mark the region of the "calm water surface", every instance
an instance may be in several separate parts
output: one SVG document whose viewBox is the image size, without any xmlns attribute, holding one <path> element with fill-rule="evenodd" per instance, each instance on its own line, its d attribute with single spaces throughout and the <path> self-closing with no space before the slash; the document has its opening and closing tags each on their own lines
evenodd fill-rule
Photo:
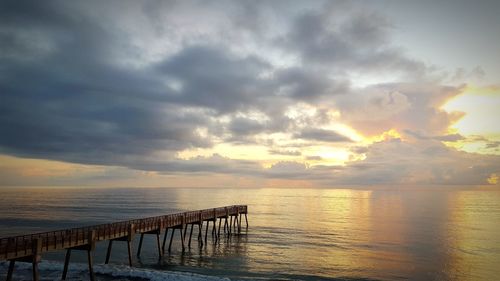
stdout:
<svg viewBox="0 0 500 281">
<path fill-rule="evenodd" d="M 182 255 L 178 242 L 171 253 L 158 260 L 153 237 L 146 237 L 141 258 L 135 261 L 139 267 L 157 270 L 187 271 L 207 275 L 227 277 L 233 280 L 334 280 L 338 279 L 369 280 L 498 280 L 500 273 L 500 191 L 452 191 L 434 190 L 418 191 L 323 189 L 148 189 L 133 188 L 112 189 L 51 189 L 5 188 L 0 199 L 0 236 L 5 236 L 158 215 L 175 212 L 246 203 L 249 207 L 249 229 L 239 236 L 233 236 L 201 250 L 196 245 Z M 113 264 L 125 264 L 127 260 L 125 246 L 115 242 L 112 258 Z M 98 243 L 95 263 L 103 263 L 106 243 Z M 64 252 L 45 254 L 45 260 L 63 260 Z M 71 258 L 75 261 L 85 262 L 84 256 L 76 253 Z"/>
</svg>

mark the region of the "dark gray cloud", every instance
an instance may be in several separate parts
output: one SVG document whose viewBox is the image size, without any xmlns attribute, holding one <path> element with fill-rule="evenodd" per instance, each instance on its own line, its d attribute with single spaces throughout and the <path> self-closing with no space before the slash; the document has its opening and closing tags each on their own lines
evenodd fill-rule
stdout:
<svg viewBox="0 0 500 281">
<path fill-rule="evenodd" d="M 125 33 L 117 26 L 96 20 L 74 5 L 52 2 L 41 5 L 22 2 L 2 2 L 0 35 L 3 41 L 0 74 L 0 123 L 3 133 L 0 143 L 2 152 L 19 156 L 54 159 L 79 163 L 132 166 L 142 162 L 144 167 L 159 151 L 163 157 L 172 158 L 178 150 L 195 147 L 208 147 L 212 145 L 211 135 L 223 132 L 221 125 L 213 120 L 214 116 L 242 109 L 247 110 L 273 92 L 258 75 L 270 66 L 255 57 L 239 57 L 232 55 L 224 46 L 200 45 L 189 46 L 157 62 L 144 67 L 140 67 L 123 64 L 119 57 L 123 54 L 134 55 L 135 50 Z M 233 119 L 230 131 L 238 138 L 254 130 L 240 119 Z M 197 131 L 201 128 L 206 130 L 208 134 L 202 135 Z"/>
<path fill-rule="evenodd" d="M 276 155 L 295 156 L 299 156 L 303 154 L 301 152 L 297 150 L 281 149 L 270 149 L 267 151 L 271 154 Z"/>
<path fill-rule="evenodd" d="M 307 63 L 325 67 L 331 72 L 341 75 L 349 71 L 376 72 L 392 72 L 392 75 L 401 74 L 412 79 L 419 78 L 426 74 L 426 67 L 423 63 L 411 59 L 405 56 L 402 50 L 394 47 L 390 44 L 389 35 L 391 26 L 385 17 L 380 16 L 379 14 L 365 11 L 343 14 L 342 7 L 338 7 L 335 3 L 328 3 L 319 11 L 308 11 L 297 17 L 288 33 L 279 42 L 288 48 L 298 53 Z"/>
<path fill-rule="evenodd" d="M 305 129 L 304 129 L 299 133 L 294 136 L 297 138 L 326 142 L 352 142 L 352 140 L 347 137 L 336 132 L 331 130 L 319 129 L 311 128 L 307 128 Z"/>
<path fill-rule="evenodd" d="M 133 168 L 144 170 L 154 170 L 168 174 L 173 172 L 182 173 L 203 173 L 207 174 L 216 173 L 250 175 L 255 176 L 262 172 L 262 169 L 259 164 L 254 161 L 242 160 L 237 160 L 224 157 L 218 154 L 207 157 L 196 157 L 188 160 L 176 159 L 169 161 L 148 162 L 144 164 L 140 164 Z"/>
<path fill-rule="evenodd" d="M 244 136 L 256 134 L 262 132 L 265 128 L 266 127 L 264 122 L 253 119 L 239 117 L 235 117 L 237 118 L 232 119 L 229 126 L 229 130 L 235 135 L 240 136 Z"/>
<path fill-rule="evenodd" d="M 258 76 L 263 72 L 269 69 L 269 65 L 255 57 L 247 57 L 242 59 L 233 57 L 222 49 L 208 46 L 193 46 L 185 49 L 159 65 L 158 69 L 165 74 L 166 80 L 171 79 L 179 83 L 179 90 L 170 92 L 169 99 L 173 102 L 198 106 L 208 107 L 223 113 L 246 109 L 254 104 L 261 98 L 272 93 L 272 89 L 266 87 L 267 82 Z"/>
<path fill-rule="evenodd" d="M 152 71 L 147 69 L 137 70 L 119 66 L 110 61 L 109 54 L 122 42 L 100 25 L 79 14 L 69 14 L 54 2 L 38 5 L 25 4 L 21 1 L 4 3 L 2 9 L 2 30 L 13 37 L 23 36 L 23 32 L 39 32 L 41 37 L 53 48 L 31 60 L 25 62 L 24 57 L 30 57 L 39 42 L 17 40 L 17 44 L 25 44 L 25 49 L 11 44 L 11 48 L 17 48 L 16 54 L 2 58 L 3 67 L 0 71 L 0 123 L 3 133 L 0 143 L 3 152 L 26 157 L 35 157 L 64 160 L 73 162 L 114 165 L 126 165 L 131 157 L 148 157 L 156 151 L 163 150 L 174 151 L 189 147 L 205 147 L 210 145 L 210 139 L 199 135 L 194 131 L 197 127 L 206 126 L 208 121 L 201 114 L 186 112 L 168 100 L 165 87 Z"/>
<path fill-rule="evenodd" d="M 409 130 L 404 130 L 405 133 L 410 136 L 416 138 L 420 140 L 426 140 L 426 139 L 442 141 L 449 142 L 454 142 L 465 139 L 465 137 L 457 133 L 453 134 L 440 135 L 436 136 L 428 136 L 422 133 Z"/>
<path fill-rule="evenodd" d="M 318 161 L 324 159 L 320 156 L 308 156 L 307 155 L 306 160 L 313 160 Z"/>
<path fill-rule="evenodd" d="M 337 81 L 324 75 L 324 73 L 302 68 L 290 68 L 279 71 L 276 73 L 275 82 L 277 85 L 277 95 L 279 96 L 288 97 L 294 100 L 299 100 L 313 102 L 323 98 L 330 98 L 338 94 L 343 94 L 349 92 L 349 83 L 346 81 Z"/>
<path fill-rule="evenodd" d="M 500 147 L 500 141 L 491 141 L 493 142 L 489 142 L 486 144 L 486 148 L 496 148 Z"/>
</svg>

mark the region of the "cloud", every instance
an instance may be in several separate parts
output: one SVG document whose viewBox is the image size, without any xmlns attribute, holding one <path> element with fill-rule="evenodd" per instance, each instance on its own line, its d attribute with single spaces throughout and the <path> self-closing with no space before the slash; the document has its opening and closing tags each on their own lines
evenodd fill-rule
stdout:
<svg viewBox="0 0 500 281">
<path fill-rule="evenodd" d="M 453 142 L 466 139 L 465 138 L 465 137 L 461 135 L 456 133 L 454 134 L 449 134 L 438 136 L 427 136 L 422 134 L 418 132 L 414 132 L 410 130 L 404 130 L 404 131 L 407 135 L 411 136 L 420 140 L 431 139 L 441 141 L 449 142 Z"/>
<path fill-rule="evenodd" d="M 239 58 L 233 57 L 220 49 L 203 46 L 194 46 L 185 49 L 159 64 L 158 69 L 169 79 L 173 79 L 182 85 L 177 90 L 170 93 L 168 100 L 184 105 L 207 107 L 223 113 L 246 109 L 270 91 L 266 87 L 266 81 L 259 78 L 260 74 L 268 69 L 267 64 L 254 57 Z"/>
<path fill-rule="evenodd" d="M 306 160 L 314 160 L 318 161 L 324 159 L 320 156 L 308 156 L 307 155 Z"/>
<path fill-rule="evenodd" d="M 314 102 L 327 96 L 330 97 L 334 95 L 345 93 L 349 91 L 349 84 L 347 81 L 337 80 L 327 77 L 323 73 L 301 68 L 289 68 L 276 71 L 274 79 L 276 84 L 277 92 L 277 96 L 286 97 L 299 101 Z"/>
<path fill-rule="evenodd" d="M 260 121 L 253 119 L 237 117 L 236 117 L 231 120 L 229 127 L 229 129 L 233 134 L 241 136 L 241 135 L 245 136 L 250 134 L 254 134 L 262 132 L 265 128 L 267 126 Z"/>
<path fill-rule="evenodd" d="M 484 79 L 486 75 L 485 71 L 484 70 L 481 66 L 476 66 L 476 67 L 469 71 L 463 68 L 457 68 L 454 72 L 450 79 L 450 80 L 454 82 L 473 81 L 479 81 Z"/>
<path fill-rule="evenodd" d="M 464 116 L 464 112 L 448 112 L 440 108 L 450 99 L 462 93 L 462 87 L 454 87 L 422 82 L 423 83 L 395 83 L 374 85 L 352 94 L 338 97 L 337 102 L 343 120 L 358 130 L 369 135 L 376 135 L 391 129 L 395 129 L 401 132 L 405 130 L 420 131 L 427 135 L 441 135 L 446 133 L 448 128 Z"/>
<path fill-rule="evenodd" d="M 352 142 L 349 138 L 331 130 L 319 129 L 309 128 L 305 128 L 307 129 L 304 129 L 299 133 L 295 135 L 295 137 L 308 140 L 312 140 L 326 142 Z"/>
<path fill-rule="evenodd" d="M 344 171 L 343 177 L 338 180 L 345 183 L 358 184 L 429 184 L 462 185 L 487 184 L 488 177 L 500 169 L 500 156 L 488 156 L 460 151 L 447 147 L 437 140 L 427 140 L 411 143 L 402 141 L 398 138 L 373 144 L 366 153 L 366 159 L 362 161 L 357 161 L 347 165 L 348 169 Z M 359 163 L 360 169 L 355 169 Z"/>
<path fill-rule="evenodd" d="M 21 36 L 26 32 L 37 32 L 40 37 L 56 47 L 52 51 L 28 62 L 13 56 L 4 58 L 1 74 L 0 95 L 2 99 L 0 122 L 4 135 L 0 141 L 3 152 L 20 156 L 55 159 L 79 163 L 114 165 L 128 165 L 135 158 L 147 158 L 160 151 L 176 151 L 191 147 L 206 147 L 211 145 L 210 137 L 197 134 L 197 128 L 210 126 L 209 111 L 186 107 L 180 108 L 168 95 L 168 89 L 153 68 L 135 69 L 122 66 L 109 59 L 108 52 L 116 52 L 127 38 L 119 38 L 113 34 L 113 30 L 105 30 L 101 22 L 92 22 L 84 13 L 69 15 L 65 9 L 66 5 L 24 5 L 20 2 L 16 4 L 10 3 L 3 11 L 3 25 L 11 36 Z M 27 44 L 26 48 L 18 48 L 26 53 L 18 56 L 30 56 L 39 42 L 18 40 L 20 44 Z"/>
<path fill-rule="evenodd" d="M 308 168 L 305 164 L 292 161 L 282 161 L 273 165 L 267 170 L 265 172 L 266 177 L 274 178 L 297 179 L 303 179 L 309 177 L 311 173 L 307 172 Z"/>
<path fill-rule="evenodd" d="M 271 154 L 276 155 L 295 156 L 299 156 L 303 154 L 299 151 L 297 150 L 293 150 L 275 149 L 270 149 L 267 151 Z"/>
<path fill-rule="evenodd" d="M 356 11 L 342 15 L 339 11 L 343 10 L 332 3 L 326 5 L 319 11 L 308 11 L 303 13 L 294 20 L 291 28 L 281 41 L 287 48 L 298 53 L 305 62 L 314 64 L 318 66 L 325 66 L 328 70 L 341 75 L 348 71 L 375 72 L 392 72 L 392 75 L 402 75 L 407 78 L 413 79 L 422 77 L 427 70 L 425 64 L 411 59 L 405 56 L 403 50 L 393 47 L 390 43 L 389 36 L 391 25 L 386 18 L 376 13 Z"/>
<path fill-rule="evenodd" d="M 486 144 L 486 148 L 496 148 L 500 147 L 500 141 L 491 141 L 493 142 L 489 142 Z"/>
<path fill-rule="evenodd" d="M 0 153 L 19 157 L 45 159 L 109 167 L 106 171 L 89 172 L 95 180 L 150 172 L 162 175 L 229 175 L 261 179 L 305 180 L 322 185 L 341 183 L 484 183 L 490 174 L 498 173 L 497 158 L 461 152 L 445 146 L 441 142 L 463 141 L 465 137 L 459 134 L 449 134 L 448 129 L 465 114 L 442 110 L 443 103 L 463 92 L 464 86 L 443 86 L 430 66 L 409 56 L 391 41 L 392 24 L 384 16 L 347 2 L 260 2 L 222 1 L 210 4 L 194 1 L 152 2 L 80 2 L 52 1 L 43 4 L 20 1 L 0 3 L 0 129 Z M 215 152 L 188 159 L 177 158 L 181 151 L 211 150 L 221 144 L 261 146 L 268 154 L 285 156 L 292 161 L 272 163 L 270 168 L 264 168 L 261 162 Z M 376 136 L 393 129 L 403 135 L 404 139 L 370 144 L 356 143 L 337 127 L 344 126 L 363 136 Z M 324 156 L 308 150 L 320 143 L 327 152 L 334 147 L 352 148 L 350 161 L 344 166 L 332 166 Z M 485 72 L 479 67 L 469 71 L 458 71 L 456 76 L 481 78 Z M 494 149 L 498 144 L 492 140 L 487 146 Z M 385 75 L 393 80 L 378 79 Z"/>
</svg>

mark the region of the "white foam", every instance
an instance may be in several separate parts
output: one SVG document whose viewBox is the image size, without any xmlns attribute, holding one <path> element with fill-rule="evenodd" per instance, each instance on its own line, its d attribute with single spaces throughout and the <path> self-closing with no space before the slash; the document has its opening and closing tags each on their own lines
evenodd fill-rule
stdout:
<svg viewBox="0 0 500 281">
<path fill-rule="evenodd" d="M 127 280 L 130 278 L 139 278 L 152 281 L 168 281 L 172 280 L 189 281 L 200 281 L 204 280 L 215 281 L 227 281 L 231 279 L 219 277 L 202 275 L 191 273 L 167 271 L 161 271 L 152 269 L 138 268 L 120 265 L 94 265 L 94 273 L 101 274 L 111 277 L 115 279 L 119 278 L 123 280 Z M 59 262 L 49 261 L 42 261 L 39 265 L 39 269 L 43 280 L 60 280 L 63 268 L 63 264 Z M 77 276 L 81 278 L 81 280 L 88 280 L 88 269 L 87 264 L 79 263 L 70 263 L 68 275 L 68 279 L 73 279 L 72 276 Z M 27 263 L 17 262 L 14 272 L 15 279 L 31 279 L 31 264 Z M 8 267 L 8 262 L 0 262 L 0 268 L 2 268 L 2 272 L 6 272 Z"/>
</svg>

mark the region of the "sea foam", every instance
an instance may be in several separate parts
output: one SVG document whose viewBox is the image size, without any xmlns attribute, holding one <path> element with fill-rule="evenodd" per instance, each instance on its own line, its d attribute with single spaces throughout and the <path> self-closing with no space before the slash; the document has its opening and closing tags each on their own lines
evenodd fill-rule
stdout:
<svg viewBox="0 0 500 281">
<path fill-rule="evenodd" d="M 138 268 L 121 265 L 94 265 L 94 271 L 98 276 L 97 280 L 139 280 L 162 281 L 176 280 L 183 281 L 200 281 L 204 280 L 213 281 L 228 281 L 231 279 L 184 272 L 162 271 L 145 268 Z M 52 261 L 42 261 L 39 265 L 41 280 L 60 280 L 63 268 L 63 263 Z M 88 269 L 87 264 L 81 263 L 70 263 L 67 280 L 88 280 Z M 17 262 L 14 272 L 14 280 L 31 280 L 31 264 L 27 263 Z M 0 262 L 1 278 L 5 278 L 8 267 L 8 262 Z"/>
</svg>

